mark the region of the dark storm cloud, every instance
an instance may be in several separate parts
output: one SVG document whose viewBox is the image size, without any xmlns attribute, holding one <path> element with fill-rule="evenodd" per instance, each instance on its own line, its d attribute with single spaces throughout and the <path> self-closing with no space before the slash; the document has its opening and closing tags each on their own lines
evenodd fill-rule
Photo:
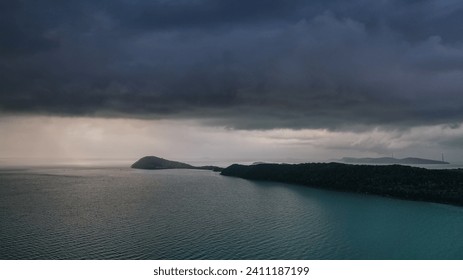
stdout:
<svg viewBox="0 0 463 280">
<path fill-rule="evenodd" d="M 21 113 L 71 115 L 121 116 L 141 118 L 199 118 L 208 123 L 238 128 L 272 128 L 277 127 L 300 128 L 354 129 L 367 126 L 404 127 L 419 125 L 460 123 L 463 116 L 463 44 L 462 31 L 463 5 L 458 1 L 234 1 L 230 0 L 162 1 L 49 1 L 16 1 L 0 4 L 0 109 L 7 113 Z"/>
<path fill-rule="evenodd" d="M 120 2 L 114 6 L 114 16 L 122 23 L 126 24 L 130 27 L 148 30 L 171 29 L 184 28 L 188 29 L 195 28 L 209 28 L 212 26 L 251 24 L 263 21 L 272 21 L 287 20 L 292 18 L 297 10 L 304 7 L 304 0 L 287 1 L 261 0 L 247 1 L 246 3 L 230 0 L 215 1 L 217 0 L 205 0 L 203 1 L 150 1 L 139 2 L 134 5 L 126 5 L 126 3 Z"/>
</svg>

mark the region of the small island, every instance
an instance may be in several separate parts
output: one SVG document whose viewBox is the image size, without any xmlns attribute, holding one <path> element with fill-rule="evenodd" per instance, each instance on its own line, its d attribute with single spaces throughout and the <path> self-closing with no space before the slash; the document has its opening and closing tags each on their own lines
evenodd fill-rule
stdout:
<svg viewBox="0 0 463 280">
<path fill-rule="evenodd" d="M 223 170 L 223 168 L 215 166 L 201 166 L 197 167 L 185 163 L 174 161 L 164 159 L 159 157 L 153 156 L 145 156 L 137 161 L 131 165 L 131 168 L 138 169 L 146 169 L 150 170 L 163 169 L 191 169 L 210 170 L 214 171 L 219 172 Z"/>
<path fill-rule="evenodd" d="M 402 199 L 443 203 L 463 206 L 463 169 L 452 169 L 436 170 L 400 165 L 357 165 L 337 163 L 306 163 L 302 164 L 270 164 L 242 165 L 234 164 L 224 169 L 221 174 L 225 176 L 230 176 L 253 180 L 262 180 L 296 184 L 331 190 L 388 196 Z"/>
<path fill-rule="evenodd" d="M 440 161 L 413 157 L 409 157 L 401 159 L 396 158 L 392 157 L 368 158 L 360 158 L 348 157 L 344 157 L 339 161 L 344 163 L 363 164 L 414 164 L 418 165 L 427 164 L 448 164 L 450 163 L 443 160 Z"/>
</svg>

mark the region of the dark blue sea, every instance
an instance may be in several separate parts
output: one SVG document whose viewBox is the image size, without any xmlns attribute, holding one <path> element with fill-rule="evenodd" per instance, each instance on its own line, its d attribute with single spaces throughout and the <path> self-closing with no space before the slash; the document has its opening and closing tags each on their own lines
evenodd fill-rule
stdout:
<svg viewBox="0 0 463 280">
<path fill-rule="evenodd" d="M 407 201 L 374 196 L 328 191 L 301 186 L 267 182 L 257 182 L 222 176 L 211 171 L 189 170 L 169 170 L 145 171 L 126 168 L 98 168 L 63 167 L 57 168 L 0 169 L 0 259 L 463 259 L 463 208 L 433 203 Z"/>
</svg>

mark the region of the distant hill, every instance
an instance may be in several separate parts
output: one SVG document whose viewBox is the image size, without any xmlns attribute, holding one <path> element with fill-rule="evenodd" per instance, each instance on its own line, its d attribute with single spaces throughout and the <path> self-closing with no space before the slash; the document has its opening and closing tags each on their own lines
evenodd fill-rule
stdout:
<svg viewBox="0 0 463 280">
<path fill-rule="evenodd" d="M 370 158 L 359 158 L 349 157 L 345 157 L 340 160 L 340 161 L 344 163 L 367 164 L 450 164 L 448 163 L 449 162 L 426 159 L 411 157 L 400 159 L 390 157 Z"/>
<path fill-rule="evenodd" d="M 216 166 L 202 166 L 198 167 L 190 165 L 185 163 L 174 161 L 164 159 L 159 157 L 153 156 L 145 156 L 137 161 L 131 165 L 131 168 L 140 169 L 151 169 L 149 170 L 156 169 L 200 169 L 205 170 L 220 171 L 224 169 Z"/>
<path fill-rule="evenodd" d="M 454 169 L 436 170 L 400 165 L 359 165 L 336 163 L 306 163 L 304 164 L 261 164 L 248 166 L 235 164 L 224 169 L 221 174 L 227 176 L 238 177 L 251 180 L 262 180 L 297 184 L 333 190 L 388 196 L 411 200 L 418 200 L 459 205 L 463 205 L 463 169 Z"/>
<path fill-rule="evenodd" d="M 262 162 L 258 161 L 260 162 L 253 162 L 252 165 L 265 164 L 266 164 L 266 162 Z"/>
</svg>

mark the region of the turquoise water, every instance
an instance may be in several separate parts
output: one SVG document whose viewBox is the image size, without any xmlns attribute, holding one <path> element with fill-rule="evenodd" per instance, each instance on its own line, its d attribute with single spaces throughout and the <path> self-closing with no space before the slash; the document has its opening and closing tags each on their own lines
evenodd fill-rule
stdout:
<svg viewBox="0 0 463 280">
<path fill-rule="evenodd" d="M 335 192 L 270 182 L 254 182 L 236 178 L 225 177 L 215 172 L 195 170 L 173 170 L 145 171 L 126 168 L 70 168 L 36 169 L 0 170 L 0 259 L 7 259 L 463 259 L 463 208 L 431 203 L 406 201 L 373 196 Z"/>
</svg>

